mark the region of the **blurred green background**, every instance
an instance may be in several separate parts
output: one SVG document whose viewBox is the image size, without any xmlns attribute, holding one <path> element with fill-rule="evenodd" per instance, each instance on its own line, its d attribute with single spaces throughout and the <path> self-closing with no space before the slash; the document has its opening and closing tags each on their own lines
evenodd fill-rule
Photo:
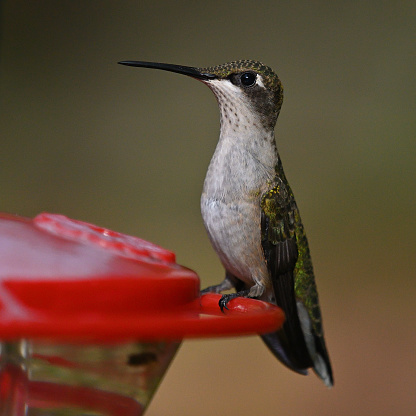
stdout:
<svg viewBox="0 0 416 416">
<path fill-rule="evenodd" d="M 195 66 L 207 66 L 238 59 L 259 59 L 276 70 L 285 86 L 285 99 L 276 130 L 278 145 L 287 175 L 294 190 L 309 237 L 317 277 L 327 341 L 335 374 L 335 387 L 330 391 L 313 375 L 302 378 L 281 366 L 257 337 L 185 342 L 149 409 L 147 415 L 410 415 L 416 413 L 415 201 L 416 183 L 415 117 L 415 2 L 213 1 L 20 1 L 1 1 L 0 80 L 1 109 L 0 114 L 0 210 L 32 217 L 42 211 L 55 212 L 148 239 L 176 252 L 178 262 L 199 272 L 202 287 L 221 281 L 224 273 L 204 231 L 198 205 L 204 176 L 217 141 L 220 119 L 214 95 L 202 84 L 180 75 L 117 65 L 118 60 L 151 60 Z"/>
</svg>

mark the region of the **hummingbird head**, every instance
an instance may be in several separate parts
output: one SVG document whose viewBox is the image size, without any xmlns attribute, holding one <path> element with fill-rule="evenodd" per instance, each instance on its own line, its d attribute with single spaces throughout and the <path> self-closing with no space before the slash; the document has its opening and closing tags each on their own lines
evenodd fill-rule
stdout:
<svg viewBox="0 0 416 416">
<path fill-rule="evenodd" d="M 280 80 L 270 67 L 266 66 L 259 61 L 249 60 L 241 60 L 206 68 L 198 68 L 201 73 L 207 73 L 215 75 L 216 78 L 204 81 L 212 90 L 216 96 L 223 116 L 230 122 L 235 122 L 235 113 L 239 113 L 248 119 L 255 118 L 260 120 L 264 127 L 273 129 L 282 105 L 283 97 L 283 87 Z"/>
<path fill-rule="evenodd" d="M 203 68 L 191 67 L 160 63 L 137 61 L 123 61 L 119 63 L 124 65 L 151 68 L 169 71 L 190 76 L 203 82 L 214 92 L 220 107 L 222 123 L 228 123 L 234 127 L 241 126 L 245 128 L 258 122 L 266 129 L 273 129 L 280 111 L 283 99 L 283 88 L 279 78 L 271 68 L 258 61 L 250 60 L 240 60 L 216 66 Z"/>
</svg>

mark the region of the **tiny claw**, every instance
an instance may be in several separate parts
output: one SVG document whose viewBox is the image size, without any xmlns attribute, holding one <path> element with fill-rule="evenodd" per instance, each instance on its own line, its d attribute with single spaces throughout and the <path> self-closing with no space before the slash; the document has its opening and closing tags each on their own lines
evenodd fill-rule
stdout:
<svg viewBox="0 0 416 416">
<path fill-rule="evenodd" d="M 221 310 L 222 313 L 226 313 L 224 311 L 224 309 L 229 310 L 229 308 L 227 306 L 228 302 L 231 300 L 229 295 L 224 295 L 220 298 L 219 302 L 219 306 Z"/>
<path fill-rule="evenodd" d="M 221 297 L 219 301 L 219 306 L 222 312 L 224 313 L 224 309 L 230 310 L 229 309 L 227 306 L 228 303 L 233 299 L 239 297 L 248 297 L 249 291 L 250 290 L 244 290 L 236 293 L 226 294 Z"/>
</svg>

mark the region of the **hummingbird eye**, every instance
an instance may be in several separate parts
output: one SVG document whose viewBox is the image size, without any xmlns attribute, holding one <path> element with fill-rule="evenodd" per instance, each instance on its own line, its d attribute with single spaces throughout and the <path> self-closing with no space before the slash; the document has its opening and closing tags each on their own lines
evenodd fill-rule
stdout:
<svg viewBox="0 0 416 416">
<path fill-rule="evenodd" d="M 252 72 L 245 72 L 243 73 L 242 73 L 240 78 L 241 80 L 241 84 L 247 87 L 252 86 L 255 84 L 256 80 L 256 74 Z"/>
</svg>

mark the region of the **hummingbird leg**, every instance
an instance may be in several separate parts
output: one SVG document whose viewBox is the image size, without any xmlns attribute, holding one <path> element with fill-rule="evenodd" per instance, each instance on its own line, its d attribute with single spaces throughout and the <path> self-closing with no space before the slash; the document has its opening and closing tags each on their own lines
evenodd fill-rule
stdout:
<svg viewBox="0 0 416 416">
<path fill-rule="evenodd" d="M 254 298 L 259 298 L 264 294 L 266 287 L 265 283 L 264 283 L 261 281 L 257 281 L 250 289 L 247 297 Z"/>
<path fill-rule="evenodd" d="M 239 287 L 241 287 L 241 281 L 231 274 L 227 272 L 226 271 L 226 275 L 224 279 L 220 284 L 207 287 L 200 292 L 202 294 L 210 293 L 214 293 L 218 294 L 224 291 L 234 289 L 239 290 Z"/>
<path fill-rule="evenodd" d="M 238 290 L 243 287 L 243 282 L 239 281 L 241 283 L 236 287 L 238 291 L 236 293 L 228 294 L 223 295 L 219 301 L 219 305 L 222 312 L 226 309 L 228 310 L 227 306 L 228 302 L 235 298 L 240 297 L 254 298 L 255 299 L 260 298 L 264 292 L 264 286 L 258 283 L 248 289 L 242 290 Z"/>
</svg>

